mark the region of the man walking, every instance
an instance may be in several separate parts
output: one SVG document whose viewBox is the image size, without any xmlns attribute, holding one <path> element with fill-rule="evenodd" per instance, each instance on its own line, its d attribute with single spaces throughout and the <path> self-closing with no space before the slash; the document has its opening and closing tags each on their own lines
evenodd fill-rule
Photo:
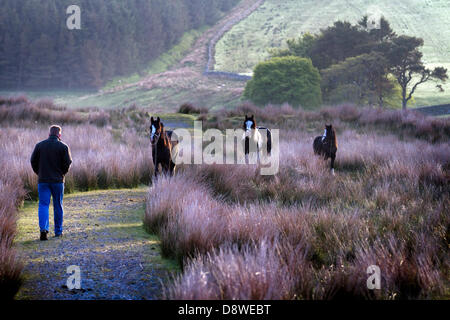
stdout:
<svg viewBox="0 0 450 320">
<path fill-rule="evenodd" d="M 48 240 L 47 236 L 49 228 L 49 213 L 50 197 L 53 197 L 54 215 L 54 225 L 55 237 L 62 237 L 63 211 L 64 177 L 67 173 L 72 162 L 70 151 L 69 147 L 61 141 L 62 128 L 58 126 L 52 126 L 50 129 L 49 138 L 37 144 L 35 147 L 31 157 L 31 163 L 33 170 L 39 177 L 38 183 L 39 205 L 38 213 L 39 217 L 40 237 L 40 241 Z"/>
</svg>

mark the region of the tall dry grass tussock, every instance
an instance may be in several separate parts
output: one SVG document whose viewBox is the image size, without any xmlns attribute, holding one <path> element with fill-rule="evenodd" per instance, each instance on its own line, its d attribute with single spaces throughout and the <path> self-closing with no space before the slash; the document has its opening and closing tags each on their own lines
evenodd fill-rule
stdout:
<svg viewBox="0 0 450 320">
<path fill-rule="evenodd" d="M 2 173 L 0 177 L 0 299 L 12 299 L 19 289 L 22 282 L 21 273 L 22 265 L 17 256 L 13 247 L 13 241 L 16 234 L 17 208 L 21 202 L 25 193 L 20 180 L 12 173 L 6 162 L 0 160 L 0 172 Z"/>
</svg>

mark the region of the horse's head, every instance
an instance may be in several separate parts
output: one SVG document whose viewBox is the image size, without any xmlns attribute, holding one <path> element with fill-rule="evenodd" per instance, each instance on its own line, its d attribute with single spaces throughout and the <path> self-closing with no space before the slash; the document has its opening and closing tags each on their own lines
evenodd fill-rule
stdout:
<svg viewBox="0 0 450 320">
<path fill-rule="evenodd" d="M 253 115 L 250 117 L 249 118 L 246 114 L 245 116 L 245 120 L 243 126 L 243 128 L 246 133 L 247 134 L 251 132 L 251 130 L 255 130 L 256 128 L 256 123 L 254 115 Z"/>
<path fill-rule="evenodd" d="M 330 136 L 333 135 L 334 131 L 334 130 L 332 126 L 332 124 L 328 125 L 325 125 L 324 137 Z"/>
<path fill-rule="evenodd" d="M 151 117 L 150 134 L 151 143 L 152 145 L 156 145 L 158 142 L 163 132 L 164 128 L 163 122 L 162 124 L 160 117 L 157 117 L 156 121 L 153 117 Z"/>
<path fill-rule="evenodd" d="M 324 140 L 325 138 L 327 139 L 333 143 L 336 148 L 337 148 L 337 139 L 335 130 L 332 125 L 333 124 L 328 124 L 330 125 L 325 125 Z"/>
</svg>

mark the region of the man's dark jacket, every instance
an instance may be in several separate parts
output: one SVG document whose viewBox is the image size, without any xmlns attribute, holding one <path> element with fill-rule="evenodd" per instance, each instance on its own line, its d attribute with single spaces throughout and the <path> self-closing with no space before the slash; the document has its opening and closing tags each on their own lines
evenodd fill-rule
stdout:
<svg viewBox="0 0 450 320">
<path fill-rule="evenodd" d="M 39 183 L 63 183 L 65 174 L 67 173 L 72 162 L 70 151 L 69 147 L 58 139 L 56 136 L 50 136 L 48 139 L 41 142 L 36 145 L 31 157 L 31 163 L 33 170 L 39 177 Z"/>
</svg>

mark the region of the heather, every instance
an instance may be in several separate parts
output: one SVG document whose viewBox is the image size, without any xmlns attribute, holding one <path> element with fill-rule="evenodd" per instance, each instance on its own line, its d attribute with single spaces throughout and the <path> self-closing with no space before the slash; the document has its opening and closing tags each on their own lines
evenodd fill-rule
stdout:
<svg viewBox="0 0 450 320">
<path fill-rule="evenodd" d="M 20 286 L 22 280 L 21 275 L 22 266 L 13 247 L 13 243 L 16 232 L 17 210 L 25 199 L 37 199 L 38 176 L 31 169 L 30 158 L 35 144 L 47 138 L 49 126 L 53 124 L 61 124 L 63 128 L 62 140 L 70 146 L 73 162 L 72 167 L 65 179 L 65 189 L 66 193 L 99 189 L 122 188 L 130 188 L 150 183 L 153 168 L 149 147 L 144 130 L 131 128 L 132 124 L 138 124 L 144 112 L 129 108 L 107 113 L 94 108 L 74 110 L 59 106 L 48 100 L 33 102 L 24 97 L 15 97 L 11 98 L 0 98 L 0 248 L 0 297 L 9 299 L 13 298 Z"/>
<path fill-rule="evenodd" d="M 207 112 L 196 106 L 188 104 L 179 109 L 193 117 L 199 113 L 205 128 L 240 128 L 244 114 L 254 114 L 259 125 L 280 130 L 280 170 L 275 176 L 261 176 L 256 165 L 181 165 L 175 176 L 151 181 L 153 168 L 147 132 L 150 111 L 136 106 L 105 111 L 95 108 L 69 109 L 46 100 L 33 102 L 24 97 L 0 98 L 0 246 L 0 276 L 2 296 L 13 297 L 20 284 L 21 265 L 11 247 L 16 230 L 17 209 L 25 198 L 37 199 L 37 177 L 32 171 L 29 160 L 34 144 L 46 138 L 50 124 L 63 124 L 63 141 L 70 145 L 74 163 L 66 179 L 66 192 L 111 188 L 133 187 L 143 184 L 150 184 L 143 224 L 148 232 L 159 236 L 162 255 L 177 260 L 182 269 L 163 289 L 166 299 L 426 299 L 449 298 L 449 273 L 448 244 L 450 225 L 449 209 L 450 125 L 448 119 L 426 117 L 413 111 L 403 112 L 343 105 L 323 108 L 315 112 L 292 108 L 288 105 L 259 108 L 247 103 L 237 108 Z M 312 145 L 314 137 L 322 134 L 325 123 L 332 123 L 336 129 L 339 147 L 336 162 L 336 175 L 330 175 L 328 164 L 313 154 Z M 381 290 L 367 290 L 367 268 L 375 264 L 381 269 Z"/>
<path fill-rule="evenodd" d="M 272 105 L 260 110 L 248 104 L 225 115 L 211 115 L 211 126 L 220 116 L 231 123 L 241 114 L 254 113 L 261 124 L 281 129 L 280 154 L 280 172 L 274 176 L 260 176 L 257 166 L 219 165 L 184 166 L 174 178 L 164 177 L 154 183 L 149 192 L 144 223 L 149 231 L 160 236 L 163 254 L 178 260 L 184 271 L 165 287 L 166 299 L 431 299 L 448 297 L 448 241 L 450 224 L 449 209 L 450 148 L 448 142 L 448 120 L 426 118 L 418 114 L 343 106 L 314 112 L 296 111 L 286 105 L 283 121 Z M 339 144 L 336 163 L 336 176 L 331 175 L 327 164 L 313 154 L 312 141 L 326 123 L 332 122 L 337 131 Z M 366 283 L 368 278 L 367 267 L 378 265 L 381 271 L 381 290 L 368 290 Z"/>
<path fill-rule="evenodd" d="M 0 172 L 2 173 L 0 177 L 0 299 L 12 299 L 21 285 L 21 276 L 22 265 L 17 256 L 15 251 L 12 247 L 13 241 L 16 234 L 17 206 L 21 203 L 21 199 L 25 194 L 19 178 L 10 172 L 8 167 L 2 158 L 0 162 Z"/>
</svg>

